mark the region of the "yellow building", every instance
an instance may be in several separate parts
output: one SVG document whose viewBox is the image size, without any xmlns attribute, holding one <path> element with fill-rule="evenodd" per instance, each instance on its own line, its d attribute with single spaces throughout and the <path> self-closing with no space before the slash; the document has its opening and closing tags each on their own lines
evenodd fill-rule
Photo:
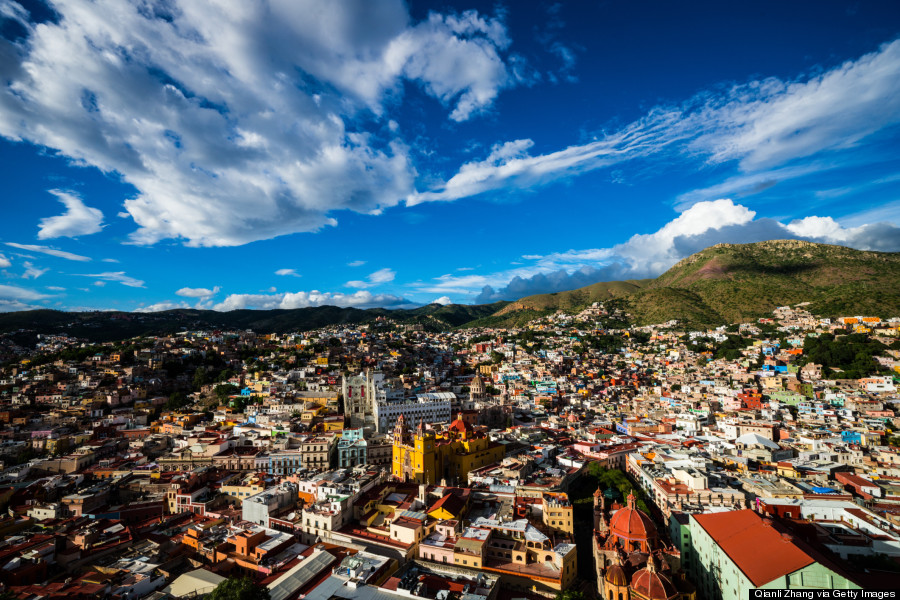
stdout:
<svg viewBox="0 0 900 600">
<path fill-rule="evenodd" d="M 399 479 L 428 485 L 437 484 L 444 480 L 447 484 L 460 484 L 466 482 L 468 473 L 472 470 L 500 461 L 504 456 L 503 446 L 492 442 L 485 435 L 475 432 L 470 424 L 464 422 L 461 413 L 444 434 L 438 435 L 433 431 L 424 429 L 421 422 L 414 434 L 409 431 L 402 415 L 398 419 L 394 432 L 392 459 L 392 474 Z"/>
<path fill-rule="evenodd" d="M 542 503 L 543 507 L 542 514 L 544 525 L 554 531 L 570 535 L 574 535 L 574 516 L 573 507 L 566 493 L 545 493 L 542 497 Z"/>
</svg>

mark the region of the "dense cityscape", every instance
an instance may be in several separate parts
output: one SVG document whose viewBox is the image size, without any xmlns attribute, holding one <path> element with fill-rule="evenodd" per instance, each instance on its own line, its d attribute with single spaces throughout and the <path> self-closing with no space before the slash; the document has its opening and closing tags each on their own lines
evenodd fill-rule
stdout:
<svg viewBox="0 0 900 600">
<path fill-rule="evenodd" d="M 99 344 L 68 336 L 39 334 L 34 350 L 14 343 L 22 331 L 2 336 L 5 361 L 0 380 L 2 438 L 0 582 L 8 598 L 175 598 L 211 595 L 230 582 L 250 581 L 274 600 L 349 598 L 576 598 L 668 600 L 746 597 L 750 588 L 849 589 L 894 587 L 900 575 L 900 458 L 896 380 L 900 369 L 900 318 L 818 318 L 801 305 L 780 307 L 767 319 L 708 330 L 688 330 L 676 323 L 630 327 L 625 314 L 597 303 L 575 314 L 555 313 L 514 329 L 463 329 L 437 333 L 382 317 L 374 323 L 279 335 L 250 331 L 192 331 Z"/>
<path fill-rule="evenodd" d="M 900 600 L 900 0 L 529 0 L 0 0 L 0 600 Z"/>
</svg>

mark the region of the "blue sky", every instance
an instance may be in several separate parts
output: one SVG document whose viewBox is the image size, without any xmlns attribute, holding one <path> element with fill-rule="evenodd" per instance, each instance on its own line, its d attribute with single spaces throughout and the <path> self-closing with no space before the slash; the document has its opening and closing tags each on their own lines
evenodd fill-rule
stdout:
<svg viewBox="0 0 900 600">
<path fill-rule="evenodd" d="M 896 2 L 551 2 L 247 1 L 0 0 L 0 311 L 32 308 L 146 310 L 194 306 L 219 310 L 335 305 L 360 307 L 483 302 L 574 288 L 598 281 L 656 276 L 685 256 L 712 244 L 791 237 L 885 251 L 900 251 L 900 5 Z"/>
</svg>

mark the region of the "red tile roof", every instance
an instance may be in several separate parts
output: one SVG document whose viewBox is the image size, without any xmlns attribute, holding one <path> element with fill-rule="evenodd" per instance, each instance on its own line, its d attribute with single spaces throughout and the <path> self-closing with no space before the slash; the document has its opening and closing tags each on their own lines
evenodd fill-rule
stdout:
<svg viewBox="0 0 900 600">
<path fill-rule="evenodd" d="M 794 543 L 791 536 L 776 529 L 769 520 L 761 517 L 751 509 L 719 513 L 694 515 L 694 518 L 751 581 L 756 586 L 760 586 L 780 577 L 794 572 L 815 562 L 815 560 Z"/>
</svg>

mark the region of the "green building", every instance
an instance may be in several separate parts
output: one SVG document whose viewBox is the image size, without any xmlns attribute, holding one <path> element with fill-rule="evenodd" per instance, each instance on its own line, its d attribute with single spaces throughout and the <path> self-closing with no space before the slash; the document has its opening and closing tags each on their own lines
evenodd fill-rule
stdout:
<svg viewBox="0 0 900 600">
<path fill-rule="evenodd" d="M 703 598 L 729 600 L 747 600 L 750 589 L 862 589 L 859 585 L 840 573 L 837 565 L 820 563 L 789 534 L 782 531 L 770 520 L 762 517 L 752 510 L 743 510 L 717 513 L 690 515 L 687 528 L 682 524 L 671 527 L 682 550 L 683 564 L 689 578 L 697 587 L 698 595 Z"/>
</svg>

